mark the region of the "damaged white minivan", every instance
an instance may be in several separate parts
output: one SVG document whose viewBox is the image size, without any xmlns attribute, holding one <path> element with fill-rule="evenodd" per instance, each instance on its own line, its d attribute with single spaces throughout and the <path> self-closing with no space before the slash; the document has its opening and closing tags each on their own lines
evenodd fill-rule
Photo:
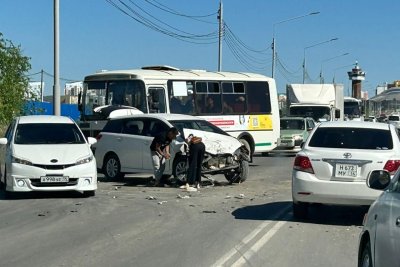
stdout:
<svg viewBox="0 0 400 267">
<path fill-rule="evenodd" d="M 137 114 L 109 119 L 105 127 L 97 137 L 97 143 L 93 148 L 97 162 L 97 168 L 109 179 L 123 178 L 125 174 L 153 174 L 153 166 L 151 158 L 150 146 L 154 137 L 166 131 L 170 128 L 175 127 L 181 132 L 177 139 L 171 143 L 170 150 L 171 157 L 166 163 L 165 176 L 173 176 L 181 182 L 185 182 L 187 166 L 187 147 L 184 141 L 184 134 L 191 134 L 201 137 L 206 147 L 206 151 L 202 167 L 202 175 L 224 174 L 227 180 L 232 183 L 246 181 L 249 171 L 249 162 L 248 151 L 238 140 L 212 124 L 198 117 L 176 114 Z"/>
</svg>

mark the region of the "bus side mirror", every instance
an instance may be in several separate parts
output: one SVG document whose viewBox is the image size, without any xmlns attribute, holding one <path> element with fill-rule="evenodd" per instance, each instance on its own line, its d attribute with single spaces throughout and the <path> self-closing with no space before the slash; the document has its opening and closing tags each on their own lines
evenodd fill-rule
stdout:
<svg viewBox="0 0 400 267">
<path fill-rule="evenodd" d="M 335 118 L 338 119 L 340 118 L 340 109 L 336 109 L 335 112 Z"/>
<path fill-rule="evenodd" d="M 81 101 L 82 97 L 82 92 L 79 92 L 78 95 L 78 110 L 80 111 L 84 110 L 83 109 Z"/>
</svg>

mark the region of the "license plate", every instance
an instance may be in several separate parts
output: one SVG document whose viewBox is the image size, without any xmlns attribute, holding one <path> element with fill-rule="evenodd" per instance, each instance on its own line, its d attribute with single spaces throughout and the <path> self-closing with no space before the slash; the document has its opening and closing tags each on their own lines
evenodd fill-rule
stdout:
<svg viewBox="0 0 400 267">
<path fill-rule="evenodd" d="M 336 164 L 335 175 L 335 177 L 346 178 L 355 178 L 359 176 L 359 167 L 358 165 L 346 164 Z"/>
<path fill-rule="evenodd" d="M 42 183 L 65 183 L 69 182 L 69 177 L 61 176 L 43 176 L 41 177 L 40 178 Z"/>
</svg>

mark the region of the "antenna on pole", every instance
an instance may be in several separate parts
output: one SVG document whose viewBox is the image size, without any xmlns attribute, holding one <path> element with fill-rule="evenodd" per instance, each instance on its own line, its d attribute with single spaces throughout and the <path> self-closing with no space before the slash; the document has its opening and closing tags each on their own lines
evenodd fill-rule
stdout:
<svg viewBox="0 0 400 267">
<path fill-rule="evenodd" d="M 220 72 L 222 69 L 222 46 L 223 28 L 223 7 L 222 0 L 220 0 L 219 5 L 219 9 L 217 19 L 218 17 L 219 23 L 219 40 L 218 45 L 219 43 L 218 52 L 218 71 Z"/>
</svg>

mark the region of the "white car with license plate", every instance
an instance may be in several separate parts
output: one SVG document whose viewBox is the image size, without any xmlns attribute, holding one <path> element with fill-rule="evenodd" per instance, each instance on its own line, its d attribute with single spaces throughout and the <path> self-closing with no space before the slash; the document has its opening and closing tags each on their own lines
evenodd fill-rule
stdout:
<svg viewBox="0 0 400 267">
<path fill-rule="evenodd" d="M 206 148 L 206 152 L 202 166 L 202 175 L 224 174 L 227 180 L 231 182 L 242 182 L 248 178 L 248 152 L 244 145 L 238 140 L 204 119 L 192 116 L 177 114 L 140 114 L 110 119 L 97 137 L 98 141 L 94 147 L 95 155 L 98 169 L 102 171 L 108 179 L 122 178 L 126 174 L 153 175 L 153 165 L 151 157 L 150 145 L 154 137 L 160 134 L 165 134 L 169 128 L 175 127 L 181 132 L 177 139 L 171 143 L 170 148 L 171 158 L 166 161 L 165 176 L 174 176 L 177 180 L 184 182 L 186 178 L 187 158 L 184 137 L 191 134 L 201 137 Z"/>
<path fill-rule="evenodd" d="M 373 189 L 384 191 L 371 206 L 367 214 L 364 219 L 362 233 L 360 234 L 358 260 L 358 266 L 363 267 L 373 267 L 400 266 L 400 175 L 399 170 L 392 179 L 390 173 L 384 170 L 376 170 L 371 172 L 367 180 L 367 186 Z"/>
<path fill-rule="evenodd" d="M 96 142 L 96 138 L 88 138 L 88 142 L 78 127 L 72 119 L 60 116 L 42 116 L 24 116 L 15 118 L 6 131 L 5 137 L 0 139 L 1 163 L 0 161 L 1 171 L 0 182 L 5 191 L 6 196 L 11 196 L 17 192 L 42 191 L 81 191 L 87 196 L 94 196 L 97 188 L 97 175 L 96 162 L 89 146 Z"/>
<path fill-rule="evenodd" d="M 313 131 L 308 139 L 303 145 L 303 149 L 296 155 L 292 175 L 292 187 L 293 209 L 295 217 L 303 218 L 307 216 L 308 205 L 314 203 L 338 205 L 369 205 L 379 196 L 378 192 L 367 187 L 365 181 L 370 171 L 378 169 L 385 169 L 393 175 L 400 165 L 400 142 L 394 126 L 386 124 L 379 124 L 367 122 L 346 121 L 348 122 L 328 122 L 318 125 Z"/>
</svg>

